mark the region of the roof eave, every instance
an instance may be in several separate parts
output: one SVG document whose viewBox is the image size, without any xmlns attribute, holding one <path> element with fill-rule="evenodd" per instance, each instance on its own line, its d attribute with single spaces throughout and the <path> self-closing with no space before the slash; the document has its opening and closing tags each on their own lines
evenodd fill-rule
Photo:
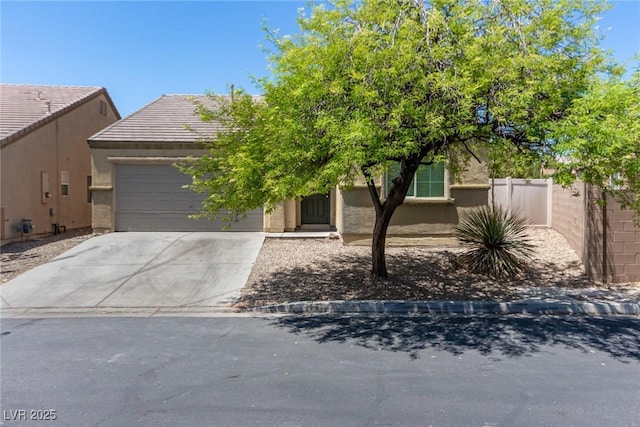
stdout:
<svg viewBox="0 0 640 427">
<path fill-rule="evenodd" d="M 207 149 L 204 143 L 200 141 L 170 141 L 126 140 L 108 140 L 90 139 L 87 141 L 90 148 L 95 149 L 146 149 L 150 148 L 165 149 Z"/>
</svg>

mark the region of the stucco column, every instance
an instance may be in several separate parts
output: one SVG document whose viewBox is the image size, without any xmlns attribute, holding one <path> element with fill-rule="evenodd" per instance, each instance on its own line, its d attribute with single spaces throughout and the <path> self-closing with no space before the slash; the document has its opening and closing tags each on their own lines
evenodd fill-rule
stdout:
<svg viewBox="0 0 640 427">
<path fill-rule="evenodd" d="M 265 214 L 265 232 L 277 233 L 281 233 L 285 231 L 285 210 L 285 202 L 281 202 L 275 207 L 274 211 L 269 214 Z"/>
</svg>

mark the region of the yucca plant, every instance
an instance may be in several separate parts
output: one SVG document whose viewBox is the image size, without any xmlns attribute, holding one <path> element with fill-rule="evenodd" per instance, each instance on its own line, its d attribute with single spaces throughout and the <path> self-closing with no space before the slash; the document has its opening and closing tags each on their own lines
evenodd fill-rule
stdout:
<svg viewBox="0 0 640 427">
<path fill-rule="evenodd" d="M 511 278 L 524 272 L 528 258 L 533 252 L 533 246 L 527 238 L 526 228 L 527 222 L 524 218 L 517 214 L 508 213 L 501 207 L 490 208 L 486 206 L 474 210 L 457 226 L 457 239 L 471 246 L 470 250 L 460 255 L 460 259 L 467 268 L 473 272 L 496 278 Z"/>
</svg>

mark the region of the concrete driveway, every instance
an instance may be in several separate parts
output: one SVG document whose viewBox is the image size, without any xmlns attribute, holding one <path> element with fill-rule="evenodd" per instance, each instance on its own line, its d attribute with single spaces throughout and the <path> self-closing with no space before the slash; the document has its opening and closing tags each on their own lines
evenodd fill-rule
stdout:
<svg viewBox="0 0 640 427">
<path fill-rule="evenodd" d="M 233 302 L 246 282 L 264 239 L 264 233 L 222 232 L 128 232 L 109 234 L 93 237 L 50 261 L 0 286 L 3 314 L 17 314 L 35 310 L 113 312 L 153 312 L 159 309 L 172 309 L 176 311 L 204 310 L 227 305 Z"/>
</svg>

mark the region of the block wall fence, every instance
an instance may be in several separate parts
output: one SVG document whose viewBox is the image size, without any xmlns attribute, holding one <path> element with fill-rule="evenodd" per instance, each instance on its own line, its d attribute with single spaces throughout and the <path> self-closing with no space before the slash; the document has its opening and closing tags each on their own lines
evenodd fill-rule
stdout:
<svg viewBox="0 0 640 427">
<path fill-rule="evenodd" d="M 597 281 L 607 283 L 640 282 L 640 227 L 634 223 L 633 212 L 621 209 L 620 205 L 610 196 L 606 195 L 598 188 L 579 182 L 572 188 L 564 189 L 557 185 L 553 185 L 552 193 L 552 228 L 562 234 L 580 257 L 590 278 Z M 600 201 L 606 200 L 605 205 Z"/>
</svg>

